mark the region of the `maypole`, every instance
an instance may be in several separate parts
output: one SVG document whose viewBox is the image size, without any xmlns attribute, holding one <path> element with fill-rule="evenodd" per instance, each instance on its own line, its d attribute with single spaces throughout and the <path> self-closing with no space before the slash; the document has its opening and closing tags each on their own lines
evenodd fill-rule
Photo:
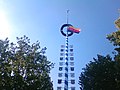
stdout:
<svg viewBox="0 0 120 90">
<path fill-rule="evenodd" d="M 66 37 L 65 50 L 65 78 L 64 87 L 65 85 L 64 90 L 68 90 L 68 29 L 67 31 Z M 69 10 L 67 10 L 67 25 L 68 23 L 68 16 Z"/>
<path fill-rule="evenodd" d="M 68 38 L 74 34 L 72 33 L 79 33 L 80 31 L 80 29 L 75 28 L 70 24 L 69 23 L 69 10 L 67 10 L 67 21 L 66 19 L 67 23 L 65 24 L 63 24 L 60 30 L 63 36 L 65 36 L 65 45 L 61 45 L 61 54 L 60 52 L 61 57 L 60 55 L 59 70 L 60 72 L 58 74 L 59 80 L 58 78 L 58 83 L 57 90 L 70 90 L 68 89 L 72 90 L 75 90 L 75 86 L 73 85 L 75 85 L 75 81 L 74 76 L 75 78 L 74 67 L 74 62 L 73 49 L 73 45 L 69 45 L 69 41 Z M 63 67 L 65 71 L 63 73 Z M 64 74 L 64 78 L 63 80 L 63 76 Z M 63 64 L 64 66 L 64 67 L 62 66 Z M 64 85 L 62 84 L 63 82 L 64 84 Z M 63 61 L 64 59 L 64 63 Z"/>
</svg>

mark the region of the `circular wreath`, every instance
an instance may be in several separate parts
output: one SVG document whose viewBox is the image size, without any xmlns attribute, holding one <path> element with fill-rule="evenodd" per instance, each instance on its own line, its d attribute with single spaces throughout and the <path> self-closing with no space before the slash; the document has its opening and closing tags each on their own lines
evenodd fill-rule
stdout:
<svg viewBox="0 0 120 90">
<path fill-rule="evenodd" d="M 62 24 L 61 31 L 62 35 L 67 36 L 67 34 L 65 33 L 64 33 L 63 29 L 66 27 L 73 26 L 70 24 L 64 24 L 63 26 Z M 69 32 L 71 33 L 68 33 L 68 36 L 70 36 L 74 33 L 73 32 Z"/>
</svg>

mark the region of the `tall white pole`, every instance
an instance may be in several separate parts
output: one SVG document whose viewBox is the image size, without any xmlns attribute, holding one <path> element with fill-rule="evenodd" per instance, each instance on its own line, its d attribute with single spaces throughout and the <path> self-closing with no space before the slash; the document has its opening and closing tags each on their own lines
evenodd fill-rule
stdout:
<svg viewBox="0 0 120 90">
<path fill-rule="evenodd" d="M 65 48 L 65 79 L 64 86 L 64 90 L 68 90 L 68 29 L 67 31 L 66 37 Z M 68 25 L 68 21 L 69 17 L 68 19 L 69 10 L 67 10 L 67 23 Z"/>
</svg>

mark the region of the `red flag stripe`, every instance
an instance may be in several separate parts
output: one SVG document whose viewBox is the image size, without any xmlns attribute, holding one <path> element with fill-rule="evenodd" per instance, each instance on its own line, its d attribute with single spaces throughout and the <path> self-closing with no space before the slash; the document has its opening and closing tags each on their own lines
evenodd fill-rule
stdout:
<svg viewBox="0 0 120 90">
<path fill-rule="evenodd" d="M 79 28 L 75 28 L 71 26 L 70 27 L 69 25 L 68 30 L 74 32 L 75 33 L 79 33 L 80 31 L 80 29 Z"/>
</svg>

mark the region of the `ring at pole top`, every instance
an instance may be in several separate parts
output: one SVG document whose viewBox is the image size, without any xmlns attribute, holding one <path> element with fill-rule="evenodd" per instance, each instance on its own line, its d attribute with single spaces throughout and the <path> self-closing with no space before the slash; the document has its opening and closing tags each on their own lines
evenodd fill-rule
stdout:
<svg viewBox="0 0 120 90">
<path fill-rule="evenodd" d="M 64 24 L 63 26 L 62 24 L 61 31 L 61 32 L 63 36 L 67 36 L 67 34 L 62 30 L 66 27 L 73 26 L 70 24 Z M 73 35 L 73 32 L 69 32 L 68 35 L 69 36 Z M 68 31 L 67 30 L 67 32 L 68 32 Z"/>
</svg>

